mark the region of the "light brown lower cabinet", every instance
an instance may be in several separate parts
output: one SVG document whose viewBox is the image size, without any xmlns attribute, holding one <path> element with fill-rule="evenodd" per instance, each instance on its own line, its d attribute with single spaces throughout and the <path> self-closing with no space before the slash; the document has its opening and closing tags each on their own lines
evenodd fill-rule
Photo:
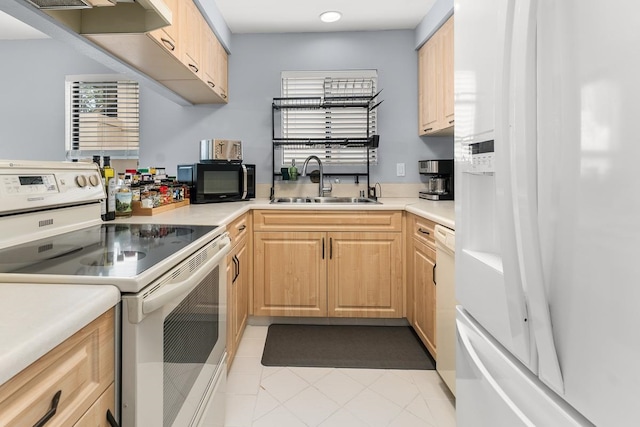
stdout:
<svg viewBox="0 0 640 427">
<path fill-rule="evenodd" d="M 436 359 L 437 353 L 435 337 L 436 331 L 436 285 L 434 282 L 435 256 L 435 252 L 432 248 L 421 242 L 413 240 L 413 249 L 410 255 L 409 264 L 409 272 L 412 276 L 410 281 L 413 286 L 413 324 L 414 329 L 433 357 Z"/>
<path fill-rule="evenodd" d="M 433 357 L 437 360 L 436 333 L 436 284 L 434 280 L 435 262 L 435 242 L 434 235 L 435 223 L 413 214 L 406 214 L 406 266 L 407 318 L 419 337 Z"/>
<path fill-rule="evenodd" d="M 114 310 L 111 309 L 46 354 L 5 383 L 0 386 L 0 426 L 32 426 L 43 420 L 56 402 L 57 408 L 54 415 L 50 417 L 46 423 L 46 427 L 65 426 L 108 426 L 106 418 L 106 409 L 114 410 Z"/>
<path fill-rule="evenodd" d="M 249 242 L 250 236 L 250 216 L 245 214 L 235 220 L 227 227 L 232 241 L 232 248 L 227 258 L 227 358 L 228 369 L 231 368 L 238 347 L 247 324 L 249 313 L 249 297 L 251 270 L 251 261 L 250 257 L 251 247 Z"/>
<path fill-rule="evenodd" d="M 377 211 L 348 212 L 254 211 L 254 315 L 263 316 L 358 317 L 403 318 L 402 287 L 402 241 L 401 212 Z"/>
</svg>

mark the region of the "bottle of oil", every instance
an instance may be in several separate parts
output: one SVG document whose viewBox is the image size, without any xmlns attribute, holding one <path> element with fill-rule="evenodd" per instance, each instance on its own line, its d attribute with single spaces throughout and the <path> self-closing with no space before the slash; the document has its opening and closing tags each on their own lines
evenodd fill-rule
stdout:
<svg viewBox="0 0 640 427">
<path fill-rule="evenodd" d="M 115 219 L 116 204 L 115 197 L 116 189 L 116 185 L 115 170 L 111 167 L 110 162 L 110 156 L 103 156 L 103 180 L 105 188 L 107 194 L 106 207 L 106 212 L 102 219 L 106 221 L 113 220 Z"/>
<path fill-rule="evenodd" d="M 105 186 L 105 190 L 107 189 L 106 188 L 104 180 L 104 172 L 101 166 L 101 163 L 100 156 L 96 155 L 94 156 L 93 157 L 93 162 L 98 165 L 99 170 L 103 180 L 103 186 Z M 106 214 L 106 210 L 107 200 L 106 198 L 101 200 L 101 217 L 104 221 L 105 220 Z"/>
</svg>

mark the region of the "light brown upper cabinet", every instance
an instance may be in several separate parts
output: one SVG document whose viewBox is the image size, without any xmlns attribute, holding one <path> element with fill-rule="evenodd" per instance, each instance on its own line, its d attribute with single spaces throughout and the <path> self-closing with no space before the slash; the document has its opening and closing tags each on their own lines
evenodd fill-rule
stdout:
<svg viewBox="0 0 640 427">
<path fill-rule="evenodd" d="M 180 0 L 178 12 L 179 28 L 179 38 L 181 46 L 180 53 L 180 59 L 195 75 L 201 78 L 202 74 L 202 59 L 203 41 L 207 40 L 204 26 L 206 25 L 203 18 L 198 9 L 192 0 Z"/>
<path fill-rule="evenodd" d="M 172 18 L 173 22 L 172 24 L 148 33 L 149 36 L 154 39 L 169 52 L 177 58 L 180 59 L 178 40 L 179 37 L 178 32 L 179 25 L 178 24 L 179 19 L 178 0 L 163 0 L 172 13 Z"/>
<path fill-rule="evenodd" d="M 442 135 L 453 134 L 454 116 L 453 81 L 453 55 L 454 19 L 452 15 L 440 28 L 420 49 L 418 53 L 419 126 L 419 135 Z"/>
<path fill-rule="evenodd" d="M 192 0 L 163 0 L 172 12 L 172 24 L 146 33 L 104 33 L 82 34 L 87 38 L 194 104 L 228 103 L 227 80 L 227 53 Z"/>
<path fill-rule="evenodd" d="M 223 100 L 227 100 L 228 62 L 228 58 L 226 50 L 218 40 L 212 30 L 207 26 L 205 30 L 205 37 L 207 41 L 203 43 L 204 47 L 203 52 L 204 72 L 202 77 L 212 90 Z"/>
</svg>

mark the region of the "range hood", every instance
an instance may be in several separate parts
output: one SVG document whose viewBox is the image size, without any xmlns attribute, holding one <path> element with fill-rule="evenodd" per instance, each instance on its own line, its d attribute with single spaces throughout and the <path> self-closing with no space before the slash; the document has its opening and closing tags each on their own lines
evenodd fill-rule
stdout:
<svg viewBox="0 0 640 427">
<path fill-rule="evenodd" d="M 50 10 L 58 10 L 81 9 L 104 6 L 112 6 L 116 4 L 116 0 L 27 0 L 39 9 Z"/>
<path fill-rule="evenodd" d="M 172 12 L 162 0 L 26 0 L 31 4 L 64 24 L 79 34 L 137 33 L 144 33 L 172 24 Z"/>
</svg>

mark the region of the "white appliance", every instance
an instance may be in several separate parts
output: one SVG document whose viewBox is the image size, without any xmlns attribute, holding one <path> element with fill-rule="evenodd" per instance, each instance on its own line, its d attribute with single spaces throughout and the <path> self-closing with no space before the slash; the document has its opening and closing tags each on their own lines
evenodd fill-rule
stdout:
<svg viewBox="0 0 640 427">
<path fill-rule="evenodd" d="M 457 337 L 457 417 L 459 426 L 569 426 L 578 425 L 619 426 L 636 425 L 640 419 L 640 342 L 637 331 L 640 324 L 637 248 L 640 241 L 640 192 L 635 187 L 640 146 L 637 140 L 637 122 L 640 115 L 640 57 L 636 54 L 640 41 L 637 20 L 640 4 L 629 2 L 526 0 L 455 0 L 455 54 L 456 257 Z"/>
<path fill-rule="evenodd" d="M 115 221 L 104 223 L 100 220 L 100 202 L 105 196 L 97 166 L 89 163 L 0 161 L 0 282 L 22 283 L 111 284 L 118 287 L 123 297 L 116 346 L 119 350 L 116 382 L 121 408 L 116 415 L 124 426 L 161 426 L 168 427 L 223 426 L 226 376 L 226 260 L 231 240 L 221 227 L 200 225 L 138 224 Z"/>
<path fill-rule="evenodd" d="M 439 374 L 452 393 L 456 394 L 455 386 L 456 372 L 456 356 L 455 352 L 456 344 L 456 310 L 455 287 L 455 231 L 437 224 L 434 231 L 434 235 L 436 247 L 436 259 L 434 283 L 436 283 L 436 345 L 438 357 L 436 367 Z"/>
</svg>

